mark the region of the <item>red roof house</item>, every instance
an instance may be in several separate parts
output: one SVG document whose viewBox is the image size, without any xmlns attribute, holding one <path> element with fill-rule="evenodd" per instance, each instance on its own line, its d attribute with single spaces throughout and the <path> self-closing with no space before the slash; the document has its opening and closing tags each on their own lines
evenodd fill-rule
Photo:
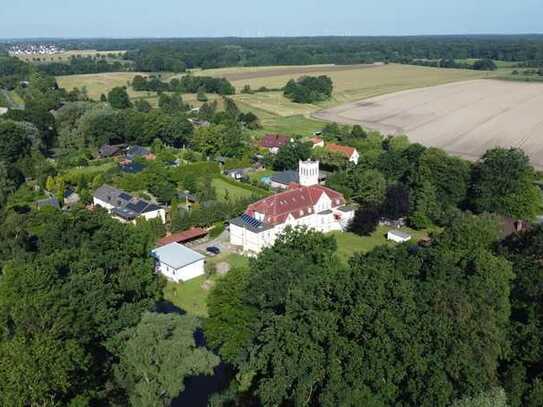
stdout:
<svg viewBox="0 0 543 407">
<path fill-rule="evenodd" d="M 276 134 L 267 134 L 261 139 L 260 143 L 260 147 L 266 148 L 269 149 L 278 149 L 283 146 L 289 143 L 290 139 L 288 136 Z"/>
<path fill-rule="evenodd" d="M 350 161 L 356 164 L 358 163 L 359 155 L 358 151 L 353 147 L 336 144 L 332 143 L 328 143 L 325 147 L 329 152 L 340 154 L 346 157 Z"/>
<path fill-rule="evenodd" d="M 296 219 L 309 215 L 313 213 L 313 209 L 323 194 L 327 195 L 332 202 L 332 207 L 336 207 L 346 204 L 343 195 L 329 188 L 320 185 L 316 185 L 304 187 L 297 184 L 292 184 L 288 190 L 263 199 L 249 206 L 246 212 L 249 216 L 256 217 L 256 213 L 263 215 L 263 220 L 266 224 L 273 225 L 284 223 L 290 214 Z"/>
</svg>

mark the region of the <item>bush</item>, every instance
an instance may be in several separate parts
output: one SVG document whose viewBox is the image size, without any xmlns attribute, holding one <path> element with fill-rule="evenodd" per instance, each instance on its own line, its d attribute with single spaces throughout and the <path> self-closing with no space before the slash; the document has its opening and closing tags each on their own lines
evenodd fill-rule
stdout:
<svg viewBox="0 0 543 407">
<path fill-rule="evenodd" d="M 212 228 L 209 232 L 209 237 L 212 238 L 212 239 L 217 237 L 223 233 L 225 229 L 224 222 L 221 221 L 214 224 Z"/>
<path fill-rule="evenodd" d="M 211 262 L 207 262 L 206 261 L 204 270 L 206 277 L 208 277 L 209 278 L 216 274 L 217 271 L 216 264 Z"/>
</svg>

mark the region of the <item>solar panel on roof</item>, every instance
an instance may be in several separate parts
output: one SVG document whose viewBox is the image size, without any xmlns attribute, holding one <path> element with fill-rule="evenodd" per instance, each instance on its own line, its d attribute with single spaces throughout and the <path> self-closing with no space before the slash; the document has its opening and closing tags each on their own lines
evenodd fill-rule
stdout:
<svg viewBox="0 0 543 407">
<path fill-rule="evenodd" d="M 246 214 L 242 214 L 241 217 L 242 221 L 247 224 L 253 227 L 257 228 L 262 226 L 262 222 L 261 222 L 254 218 Z"/>
<path fill-rule="evenodd" d="M 119 197 L 124 200 L 130 200 L 132 199 L 131 195 L 128 194 L 124 192 L 123 191 L 120 195 L 119 193 Z"/>
<path fill-rule="evenodd" d="M 147 207 L 148 203 L 140 200 L 136 203 L 130 203 L 126 206 L 127 208 L 136 212 L 140 213 Z"/>
</svg>

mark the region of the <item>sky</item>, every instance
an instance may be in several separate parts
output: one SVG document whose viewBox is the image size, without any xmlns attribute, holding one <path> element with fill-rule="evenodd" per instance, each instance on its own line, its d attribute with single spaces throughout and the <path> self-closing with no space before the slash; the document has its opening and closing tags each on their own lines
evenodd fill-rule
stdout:
<svg viewBox="0 0 543 407">
<path fill-rule="evenodd" d="M 294 36 L 311 35 L 410 35 L 433 34 L 494 34 L 543 33 L 543 0 L 297 0 L 18 0 L 12 1 L 0 0 L 0 26 L 0 38 L 59 37 L 67 38 L 100 37 L 132 38 L 137 37 Z"/>
</svg>

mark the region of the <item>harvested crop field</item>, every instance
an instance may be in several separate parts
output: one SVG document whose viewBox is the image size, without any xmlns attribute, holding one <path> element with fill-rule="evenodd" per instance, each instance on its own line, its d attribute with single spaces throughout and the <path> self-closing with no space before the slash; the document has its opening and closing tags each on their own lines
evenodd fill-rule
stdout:
<svg viewBox="0 0 543 407">
<path fill-rule="evenodd" d="M 439 147 L 451 153 L 470 159 L 477 159 L 488 149 L 498 146 L 505 147 L 520 147 L 529 155 L 534 165 L 543 169 L 543 84 L 514 82 L 493 80 L 473 80 L 419 89 L 398 92 L 347 104 L 315 113 L 315 118 L 347 124 L 360 124 L 366 127 L 378 130 L 386 134 L 407 134 L 411 140 L 429 146 Z"/>
</svg>

